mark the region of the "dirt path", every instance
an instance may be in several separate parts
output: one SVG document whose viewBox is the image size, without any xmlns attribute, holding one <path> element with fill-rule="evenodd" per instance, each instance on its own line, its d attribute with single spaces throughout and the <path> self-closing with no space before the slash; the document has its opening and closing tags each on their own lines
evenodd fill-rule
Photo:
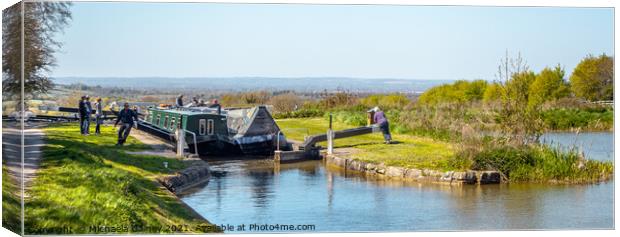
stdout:
<svg viewBox="0 0 620 237">
<path fill-rule="evenodd" d="M 162 156 L 170 158 L 176 158 L 176 153 L 172 150 L 173 146 L 160 139 L 137 129 L 132 129 L 130 136 L 131 136 L 143 143 L 150 146 L 152 148 L 149 150 L 137 152 L 126 152 L 129 154 L 134 154 L 153 155 Z"/>
<path fill-rule="evenodd" d="M 43 146 L 45 145 L 43 132 L 38 124 L 29 124 L 24 131 L 24 165 L 23 174 L 25 187 L 28 188 L 34 178 L 39 167 L 42 155 Z M 15 128 L 14 124 L 7 124 L 12 127 L 2 127 L 2 163 L 7 169 L 8 174 L 12 179 L 21 183 L 22 166 L 21 165 L 21 134 L 19 128 Z"/>
</svg>

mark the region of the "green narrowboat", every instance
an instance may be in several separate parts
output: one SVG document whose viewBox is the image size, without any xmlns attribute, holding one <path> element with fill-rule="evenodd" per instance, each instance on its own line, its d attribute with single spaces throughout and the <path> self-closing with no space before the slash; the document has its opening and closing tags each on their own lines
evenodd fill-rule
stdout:
<svg viewBox="0 0 620 237">
<path fill-rule="evenodd" d="M 182 129 L 185 133 L 185 140 L 191 153 L 196 153 L 200 155 L 221 155 L 236 154 L 259 155 L 271 155 L 276 148 L 279 141 L 282 148 L 286 148 L 286 140 L 268 110 L 266 106 L 257 106 L 252 108 L 236 109 L 228 109 L 205 107 L 174 108 L 170 107 L 152 107 L 148 108 L 143 120 L 139 122 L 138 128 L 172 142 L 176 143 L 176 129 Z"/>
</svg>

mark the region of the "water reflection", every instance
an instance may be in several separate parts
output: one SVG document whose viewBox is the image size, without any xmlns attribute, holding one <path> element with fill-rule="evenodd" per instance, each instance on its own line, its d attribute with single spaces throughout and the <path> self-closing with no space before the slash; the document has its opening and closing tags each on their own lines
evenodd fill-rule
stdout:
<svg viewBox="0 0 620 237">
<path fill-rule="evenodd" d="M 213 172 L 212 181 L 205 187 L 181 198 L 208 219 L 217 224 L 315 224 L 317 231 L 400 231 L 445 230 L 497 230 L 520 229 L 613 229 L 613 182 L 590 185 L 554 185 L 520 184 L 479 186 L 475 185 L 455 186 L 426 184 L 377 178 L 326 166 L 319 161 L 275 165 L 269 160 L 211 161 Z"/>
</svg>

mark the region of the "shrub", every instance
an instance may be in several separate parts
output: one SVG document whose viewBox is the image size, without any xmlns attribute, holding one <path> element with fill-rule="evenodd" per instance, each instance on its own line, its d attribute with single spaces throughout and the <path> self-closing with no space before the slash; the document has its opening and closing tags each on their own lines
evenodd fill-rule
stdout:
<svg viewBox="0 0 620 237">
<path fill-rule="evenodd" d="M 401 108 L 405 106 L 411 102 L 405 95 L 401 94 L 388 94 L 386 95 L 380 94 L 376 95 L 371 95 L 361 99 L 360 104 L 367 108 L 372 108 L 378 105 L 381 109 L 386 110 Z"/>
<path fill-rule="evenodd" d="M 557 182 L 576 183 L 606 180 L 613 174 L 613 164 L 609 162 L 586 160 L 575 150 L 566 151 L 558 147 L 551 147 L 547 145 L 529 145 L 518 147 L 507 146 L 489 147 L 484 149 L 474 156 L 471 168 L 475 170 L 497 170 L 501 172 L 504 178 L 511 182 Z"/>
<path fill-rule="evenodd" d="M 300 98 L 296 95 L 292 93 L 285 93 L 287 94 L 283 94 L 277 95 L 269 99 L 268 104 L 273 105 L 276 113 L 284 113 L 291 112 L 298 108 L 301 102 L 301 98 Z"/>
<path fill-rule="evenodd" d="M 301 109 L 299 110 L 281 113 L 274 113 L 273 116 L 275 119 L 296 118 L 303 118 L 320 117 L 324 115 L 326 113 L 322 110 L 316 109 Z"/>
<path fill-rule="evenodd" d="M 419 98 L 418 102 L 423 105 L 435 105 L 443 103 L 462 103 L 478 101 L 482 99 L 487 86 L 487 82 L 482 80 L 470 81 L 460 80 L 450 84 L 446 84 L 432 88 L 422 94 Z"/>
</svg>

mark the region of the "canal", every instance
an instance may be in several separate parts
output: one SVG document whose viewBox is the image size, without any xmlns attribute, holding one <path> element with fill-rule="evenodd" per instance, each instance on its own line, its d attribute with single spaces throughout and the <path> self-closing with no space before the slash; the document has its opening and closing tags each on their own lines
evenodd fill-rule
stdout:
<svg viewBox="0 0 620 237">
<path fill-rule="evenodd" d="M 212 177 L 208 184 L 197 188 L 181 196 L 185 202 L 214 224 L 237 225 L 246 224 L 246 229 L 250 224 L 291 225 L 300 228 L 304 225 L 313 225 L 314 231 L 335 232 L 381 231 L 491 230 L 546 229 L 613 229 L 613 181 L 598 184 L 582 185 L 556 185 L 520 184 L 448 186 L 376 179 L 348 173 L 338 169 L 326 168 L 321 161 L 313 161 L 275 166 L 270 160 L 247 160 L 212 161 Z M 613 133 L 582 133 L 577 136 L 571 133 L 550 133 L 543 136 L 545 142 L 565 147 L 578 146 L 590 159 L 613 160 Z"/>
</svg>

